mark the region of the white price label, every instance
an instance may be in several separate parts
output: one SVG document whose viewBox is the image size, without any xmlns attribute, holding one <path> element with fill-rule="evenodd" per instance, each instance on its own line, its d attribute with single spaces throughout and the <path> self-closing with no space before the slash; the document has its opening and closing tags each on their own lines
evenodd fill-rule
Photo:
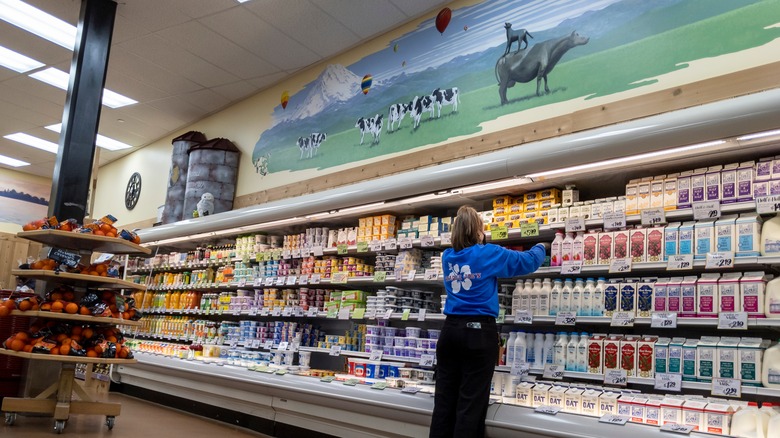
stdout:
<svg viewBox="0 0 780 438">
<path fill-rule="evenodd" d="M 420 360 L 420 366 L 427 367 L 433 367 L 435 363 L 435 355 L 431 354 L 422 354 Z"/>
<path fill-rule="evenodd" d="M 654 389 L 659 390 L 676 392 L 680 392 L 682 389 L 682 374 L 664 373 L 655 373 Z"/>
<path fill-rule="evenodd" d="M 376 319 L 376 310 L 372 309 L 368 310 L 367 310 L 365 314 L 365 319 Z"/>
<path fill-rule="evenodd" d="M 560 407 L 546 406 L 540 406 L 535 409 L 535 412 L 550 415 L 556 415 L 561 409 Z"/>
<path fill-rule="evenodd" d="M 238 284 L 239 287 L 245 287 L 247 283 L 247 279 L 244 277 L 243 277 L 239 279 Z"/>
<path fill-rule="evenodd" d="M 565 230 L 568 234 L 568 232 L 576 232 L 585 231 L 585 222 L 584 218 L 576 217 L 571 218 L 567 218 L 565 221 Z"/>
<path fill-rule="evenodd" d="M 675 312 L 653 312 L 651 318 L 651 328 L 677 328 L 677 320 L 678 314 Z"/>
<path fill-rule="evenodd" d="M 407 281 L 414 281 L 416 276 L 416 270 L 413 269 L 409 271 L 406 278 Z"/>
<path fill-rule="evenodd" d="M 249 309 L 248 314 L 250 316 L 257 316 L 258 314 L 258 308 L 256 307 L 251 307 L 253 308 Z"/>
<path fill-rule="evenodd" d="M 318 310 L 316 307 L 313 307 L 309 308 L 306 315 L 309 317 L 314 317 L 318 316 Z"/>
<path fill-rule="evenodd" d="M 383 355 L 383 351 L 381 350 L 375 350 L 370 353 L 369 360 L 372 361 L 381 361 Z"/>
<path fill-rule="evenodd" d="M 719 314 L 718 329 L 730 329 L 747 330 L 748 326 L 748 316 L 746 312 L 723 312 Z"/>
<path fill-rule="evenodd" d="M 259 339 L 253 339 L 251 342 L 251 348 L 255 348 L 256 349 L 261 347 L 261 340 Z"/>
<path fill-rule="evenodd" d="M 281 286 L 285 285 L 286 281 L 286 277 L 285 277 L 279 276 L 281 277 L 277 277 L 275 285 L 276 284 L 277 286 Z"/>
<path fill-rule="evenodd" d="M 323 254 L 323 247 L 321 246 L 313 246 L 311 249 L 311 254 L 316 257 L 318 256 L 322 256 Z"/>
<path fill-rule="evenodd" d="M 732 397 L 737 398 L 741 397 L 741 380 L 737 379 L 713 378 L 711 394 L 714 396 Z"/>
<path fill-rule="evenodd" d="M 717 269 L 734 268 L 734 252 L 717 252 L 715 253 L 707 253 L 706 260 L 705 269 Z"/>
<path fill-rule="evenodd" d="M 562 262 L 561 269 L 561 275 L 579 275 L 582 271 L 582 260 L 568 260 Z"/>
<path fill-rule="evenodd" d="M 291 251 L 291 254 L 292 258 L 297 259 L 301 258 L 302 254 L 302 250 L 300 249 L 295 249 Z"/>
<path fill-rule="evenodd" d="M 386 319 L 384 320 L 390 319 L 391 315 L 393 314 L 393 310 L 392 309 L 388 309 L 384 314 L 382 319 Z"/>
<path fill-rule="evenodd" d="M 270 312 L 270 309 L 266 307 L 265 307 L 260 310 L 260 315 L 263 316 L 268 316 Z"/>
<path fill-rule="evenodd" d="M 382 245 L 381 241 L 376 240 L 372 240 L 369 244 L 369 250 L 373 252 L 378 252 L 382 250 Z"/>
<path fill-rule="evenodd" d="M 284 342 L 280 342 L 277 349 L 278 349 L 278 351 L 286 351 L 289 344 L 287 341 L 282 341 Z"/>
<path fill-rule="evenodd" d="M 511 369 L 510 374 L 517 376 L 522 377 L 528 376 L 530 367 L 528 363 L 523 363 L 519 361 L 514 361 Z"/>
<path fill-rule="evenodd" d="M 626 217 L 625 212 L 611 212 L 603 215 L 603 224 L 604 228 L 609 230 L 614 229 L 626 228 Z"/>
<path fill-rule="evenodd" d="M 609 269 L 609 273 L 626 273 L 631 272 L 632 268 L 632 258 L 617 258 L 611 260 Z"/>
<path fill-rule="evenodd" d="M 564 370 L 562 366 L 557 364 L 545 364 L 543 375 L 543 378 L 548 379 L 558 380 L 562 380 L 564 376 Z"/>
<path fill-rule="evenodd" d="M 687 254 L 685 255 L 673 255 L 669 257 L 667 264 L 667 270 L 689 270 L 693 268 L 693 254 Z"/>
<path fill-rule="evenodd" d="M 281 313 L 282 309 L 278 307 L 276 307 L 271 310 L 271 315 L 275 317 L 277 317 L 281 316 Z"/>
<path fill-rule="evenodd" d="M 426 309 L 421 309 L 418 311 L 417 320 L 420 321 L 425 321 L 426 313 Z"/>
<path fill-rule="evenodd" d="M 242 311 L 240 310 L 242 309 L 233 309 L 232 314 L 235 316 L 240 316 Z"/>
<path fill-rule="evenodd" d="M 620 415 L 610 414 L 606 414 L 599 418 L 599 423 L 603 423 L 619 425 L 625 425 L 629 421 L 629 417 Z"/>
<path fill-rule="evenodd" d="M 533 314 L 528 310 L 519 310 L 514 316 L 514 324 L 533 324 Z"/>
<path fill-rule="evenodd" d="M 282 253 L 282 259 L 289 259 L 291 255 L 291 251 L 289 250 L 283 250 Z"/>
<path fill-rule="evenodd" d="M 346 284 L 348 280 L 349 274 L 348 272 L 336 272 L 331 274 L 331 284 Z"/>
<path fill-rule="evenodd" d="M 437 280 L 437 279 L 439 275 L 439 270 L 437 269 L 430 269 L 430 268 L 425 270 L 424 275 L 424 280 L 428 281 L 432 281 Z"/>
<path fill-rule="evenodd" d="M 340 356 L 342 348 L 342 346 L 340 345 L 333 345 L 330 350 L 329 353 L 330 356 Z"/>
<path fill-rule="evenodd" d="M 627 384 L 627 375 L 626 370 L 622 369 L 615 370 L 608 370 L 604 376 L 603 384 L 609 385 L 626 386 Z"/>
<path fill-rule="evenodd" d="M 420 390 L 420 388 L 419 387 L 407 386 L 402 389 L 401 392 L 407 394 L 415 394 L 419 392 Z"/>
<path fill-rule="evenodd" d="M 350 309 L 346 308 L 344 309 L 340 309 L 338 313 L 338 317 L 336 317 L 340 320 L 348 320 L 350 317 Z"/>
<path fill-rule="evenodd" d="M 756 198 L 756 210 L 758 214 L 772 214 L 780 212 L 780 196 L 777 195 L 773 196 L 760 197 Z"/>
<path fill-rule="evenodd" d="M 272 349 L 273 345 L 273 341 L 272 340 L 268 340 L 264 342 L 263 348 L 268 350 Z"/>
<path fill-rule="evenodd" d="M 719 201 L 709 201 L 705 202 L 698 202 L 693 204 L 693 212 L 694 220 L 716 219 L 721 217 L 721 212 L 720 205 Z"/>
<path fill-rule="evenodd" d="M 313 284 L 317 284 L 321 282 L 321 274 L 312 274 L 310 278 L 310 283 Z"/>
<path fill-rule="evenodd" d="M 683 425 L 675 423 L 668 423 L 661 426 L 660 430 L 665 432 L 669 432 L 688 435 L 690 434 L 694 427 L 690 425 Z"/>
<path fill-rule="evenodd" d="M 612 318 L 610 325 L 614 327 L 633 327 L 635 321 L 635 317 L 634 313 L 630 312 L 614 312 Z"/>
<path fill-rule="evenodd" d="M 275 277 L 266 277 L 264 283 L 265 286 L 272 286 L 276 279 Z"/>
<path fill-rule="evenodd" d="M 435 246 L 435 241 L 434 237 L 430 236 L 424 236 L 420 239 L 421 241 L 421 247 L 431 247 Z"/>
<path fill-rule="evenodd" d="M 398 241 L 398 246 L 402 249 L 410 249 L 413 247 L 411 238 L 399 238 Z"/>
<path fill-rule="evenodd" d="M 645 209 L 641 211 L 641 224 L 644 226 L 649 226 L 658 225 L 666 223 L 665 212 L 664 208 L 653 208 L 649 209 Z"/>
<path fill-rule="evenodd" d="M 301 285 L 306 285 L 308 284 L 309 276 L 306 274 L 302 275 L 298 278 L 298 284 Z"/>
<path fill-rule="evenodd" d="M 236 348 L 238 345 L 238 341 L 234 339 L 235 340 L 230 340 L 229 343 L 230 348 Z"/>
<path fill-rule="evenodd" d="M 576 324 L 576 312 L 558 312 L 556 315 L 555 325 L 561 325 L 572 326 Z"/>
<path fill-rule="evenodd" d="M 291 286 L 296 284 L 297 278 L 296 276 L 288 276 L 286 280 L 286 285 Z"/>
<path fill-rule="evenodd" d="M 386 250 L 395 250 L 397 246 L 397 242 L 395 238 L 393 238 L 385 240 L 383 245 Z"/>
<path fill-rule="evenodd" d="M 292 316 L 292 313 L 293 309 L 289 307 L 285 307 L 282 312 L 282 316 L 284 317 L 288 317 Z"/>
<path fill-rule="evenodd" d="M 441 245 L 451 245 L 451 233 L 447 232 L 448 233 L 442 233 L 441 236 Z"/>
<path fill-rule="evenodd" d="M 263 278 L 255 278 L 253 282 L 253 286 L 255 287 L 259 287 L 263 285 Z"/>
</svg>

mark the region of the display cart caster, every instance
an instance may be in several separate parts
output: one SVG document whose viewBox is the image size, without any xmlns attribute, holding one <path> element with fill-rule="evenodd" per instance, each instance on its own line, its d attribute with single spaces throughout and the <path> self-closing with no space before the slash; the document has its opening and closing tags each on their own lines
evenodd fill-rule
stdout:
<svg viewBox="0 0 780 438">
<path fill-rule="evenodd" d="M 112 430 L 115 424 L 115 417 L 113 416 L 107 416 L 106 419 L 106 425 L 109 430 Z"/>
<path fill-rule="evenodd" d="M 66 421 L 64 420 L 55 420 L 54 429 L 54 430 L 57 434 L 61 434 L 65 427 Z"/>
<path fill-rule="evenodd" d="M 9 426 L 11 426 L 15 423 L 17 414 L 15 412 L 11 412 L 9 413 L 5 413 L 5 424 Z"/>
</svg>

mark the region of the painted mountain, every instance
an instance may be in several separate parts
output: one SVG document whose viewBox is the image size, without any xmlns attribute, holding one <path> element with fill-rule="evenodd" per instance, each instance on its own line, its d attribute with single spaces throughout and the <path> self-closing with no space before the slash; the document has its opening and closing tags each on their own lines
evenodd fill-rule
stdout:
<svg viewBox="0 0 780 438">
<path fill-rule="evenodd" d="M 294 98 L 288 107 L 293 109 L 289 116 L 282 116 L 281 121 L 298 121 L 316 115 L 342 102 L 347 101 L 361 92 L 361 78 L 340 65 L 328 65 L 316 80 L 308 85 L 303 92 L 305 96 L 302 102 L 296 104 Z"/>
</svg>

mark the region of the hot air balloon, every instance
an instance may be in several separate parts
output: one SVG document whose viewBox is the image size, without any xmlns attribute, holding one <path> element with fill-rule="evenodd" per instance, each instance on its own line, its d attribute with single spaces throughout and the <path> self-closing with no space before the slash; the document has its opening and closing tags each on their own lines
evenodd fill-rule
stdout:
<svg viewBox="0 0 780 438">
<path fill-rule="evenodd" d="M 281 104 L 283 109 L 286 109 L 287 104 L 288 106 L 289 98 L 289 94 L 287 90 L 284 90 L 281 96 Z"/>
<path fill-rule="evenodd" d="M 396 52 L 397 52 L 399 47 L 397 43 L 393 46 L 393 51 Z"/>
<path fill-rule="evenodd" d="M 468 30 L 468 26 L 466 25 L 465 24 L 463 28 L 465 32 L 466 31 Z"/>
<path fill-rule="evenodd" d="M 363 77 L 361 84 L 362 91 L 365 96 L 368 93 L 370 88 L 372 84 L 372 78 L 371 74 L 368 74 Z"/>
<path fill-rule="evenodd" d="M 450 8 L 443 8 L 438 14 L 435 21 L 436 27 L 439 32 L 443 35 L 443 33 L 446 29 L 451 19 L 452 12 Z"/>
<path fill-rule="evenodd" d="M 402 68 L 406 66 L 406 61 L 404 61 L 406 60 L 402 61 Z"/>
</svg>

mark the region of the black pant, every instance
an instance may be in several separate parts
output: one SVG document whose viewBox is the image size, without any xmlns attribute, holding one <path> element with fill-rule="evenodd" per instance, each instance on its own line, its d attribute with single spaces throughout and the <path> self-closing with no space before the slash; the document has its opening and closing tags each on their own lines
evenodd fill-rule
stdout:
<svg viewBox="0 0 780 438">
<path fill-rule="evenodd" d="M 478 438 L 484 436 L 485 420 L 489 399 L 492 377 L 498 356 L 499 346 L 495 318 L 487 316 L 450 316 L 446 318 L 437 346 L 437 364 L 435 402 L 429 436 L 434 437 L 457 437 Z"/>
</svg>

